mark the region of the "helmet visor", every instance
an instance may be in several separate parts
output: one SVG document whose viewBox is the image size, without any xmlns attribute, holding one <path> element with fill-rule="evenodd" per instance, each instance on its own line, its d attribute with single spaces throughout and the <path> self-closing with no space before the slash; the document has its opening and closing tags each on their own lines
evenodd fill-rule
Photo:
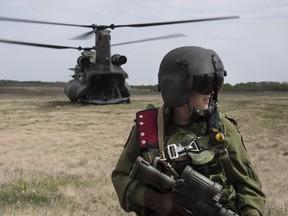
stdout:
<svg viewBox="0 0 288 216">
<path fill-rule="evenodd" d="M 214 72 L 206 74 L 197 75 L 193 76 L 193 83 L 192 90 L 196 92 L 201 94 L 206 95 L 210 94 L 217 89 L 217 93 L 220 90 L 223 84 L 224 80 L 224 72 L 222 71 L 220 72 Z"/>
</svg>

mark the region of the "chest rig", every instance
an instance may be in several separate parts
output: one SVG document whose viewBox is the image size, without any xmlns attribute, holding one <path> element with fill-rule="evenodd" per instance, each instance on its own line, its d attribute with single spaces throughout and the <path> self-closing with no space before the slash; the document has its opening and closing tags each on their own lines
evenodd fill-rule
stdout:
<svg viewBox="0 0 288 216">
<path fill-rule="evenodd" d="M 224 134 L 222 134 L 216 126 L 213 127 L 213 122 L 209 124 L 212 128 L 209 128 L 210 133 L 202 137 L 198 137 L 191 135 L 191 137 L 184 133 L 180 132 L 176 135 L 183 136 L 183 139 L 188 139 L 185 145 L 178 145 L 174 143 L 173 139 L 164 146 L 164 123 L 165 125 L 163 105 L 158 109 L 149 109 L 137 112 L 136 116 L 140 149 L 144 159 L 155 166 L 160 160 L 173 161 L 178 161 L 185 160 L 185 156 L 189 155 L 196 165 L 201 165 L 209 162 L 213 160 L 217 162 L 218 168 L 222 169 L 226 177 L 229 184 L 233 184 L 234 177 L 233 176 L 233 170 L 230 158 L 227 151 L 224 146 Z M 217 122 L 213 118 L 211 121 Z"/>
</svg>

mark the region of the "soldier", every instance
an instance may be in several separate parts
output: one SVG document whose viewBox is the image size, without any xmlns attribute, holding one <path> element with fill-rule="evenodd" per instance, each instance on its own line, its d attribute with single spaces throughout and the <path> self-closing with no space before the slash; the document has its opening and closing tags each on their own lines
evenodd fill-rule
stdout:
<svg viewBox="0 0 288 216">
<path fill-rule="evenodd" d="M 165 161 L 175 173 L 176 177 L 180 175 L 184 168 L 188 165 L 213 181 L 222 185 L 220 204 L 242 216 L 265 216 L 265 196 L 261 188 L 261 184 L 252 166 L 236 122 L 217 110 L 217 95 L 222 86 L 226 72 L 218 55 L 212 50 L 199 47 L 188 46 L 174 49 L 165 55 L 160 65 L 158 77 L 158 84 L 164 103 L 159 109 L 149 104 L 147 109 L 136 114 L 136 123 L 133 128 L 112 174 L 112 181 L 118 196 L 121 207 L 127 212 L 133 211 L 138 215 L 161 215 L 165 216 L 186 215 L 187 213 L 173 198 L 173 193 L 163 193 L 143 184 L 139 181 L 130 178 L 129 175 L 136 159 L 140 155 L 151 164 L 155 164 L 155 161 Z M 185 151 L 178 150 L 186 146 Z M 163 172 L 168 173 L 163 167 Z"/>
</svg>

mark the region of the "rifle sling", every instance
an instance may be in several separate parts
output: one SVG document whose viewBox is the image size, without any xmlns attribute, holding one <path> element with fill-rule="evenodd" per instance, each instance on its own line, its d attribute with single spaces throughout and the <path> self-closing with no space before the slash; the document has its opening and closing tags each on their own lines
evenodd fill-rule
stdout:
<svg viewBox="0 0 288 216">
<path fill-rule="evenodd" d="M 228 154 L 228 151 L 227 153 L 219 157 L 219 160 L 223 170 L 227 179 L 227 183 L 230 184 L 235 185 L 235 182 L 234 173 L 231 160 Z"/>
</svg>

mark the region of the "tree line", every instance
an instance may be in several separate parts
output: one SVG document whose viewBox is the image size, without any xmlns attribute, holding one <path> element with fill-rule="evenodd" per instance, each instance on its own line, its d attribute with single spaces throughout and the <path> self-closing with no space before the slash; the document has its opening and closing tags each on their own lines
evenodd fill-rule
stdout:
<svg viewBox="0 0 288 216">
<path fill-rule="evenodd" d="M 224 84 L 222 88 L 222 91 L 227 92 L 241 92 L 239 91 L 246 92 L 261 92 L 265 91 L 278 92 L 288 92 L 288 82 L 272 82 L 266 81 L 268 82 L 253 82 L 241 83 L 233 85 L 229 84 Z"/>
<path fill-rule="evenodd" d="M 264 82 L 253 82 L 241 83 L 233 85 L 232 85 L 228 83 L 224 84 L 221 90 L 223 92 L 273 92 L 288 92 L 288 82 L 274 82 L 266 81 Z M 157 92 L 158 90 L 158 86 L 156 85 L 131 85 L 131 88 L 137 90 L 148 90 L 153 92 Z"/>
<path fill-rule="evenodd" d="M 241 83 L 233 85 L 226 83 L 223 86 L 221 90 L 223 92 L 277 92 L 288 92 L 288 81 L 284 82 L 279 82 L 265 81 L 263 82 L 253 82 Z M 4 80 L 0 80 L 0 86 L 9 86 L 18 85 L 16 86 L 23 85 L 27 86 L 25 85 L 39 86 L 43 85 L 48 86 L 64 86 L 65 82 L 52 82 L 30 81 L 24 81 Z M 134 90 L 142 90 L 154 92 L 158 92 L 158 86 L 156 85 L 130 85 L 131 89 Z"/>
</svg>

